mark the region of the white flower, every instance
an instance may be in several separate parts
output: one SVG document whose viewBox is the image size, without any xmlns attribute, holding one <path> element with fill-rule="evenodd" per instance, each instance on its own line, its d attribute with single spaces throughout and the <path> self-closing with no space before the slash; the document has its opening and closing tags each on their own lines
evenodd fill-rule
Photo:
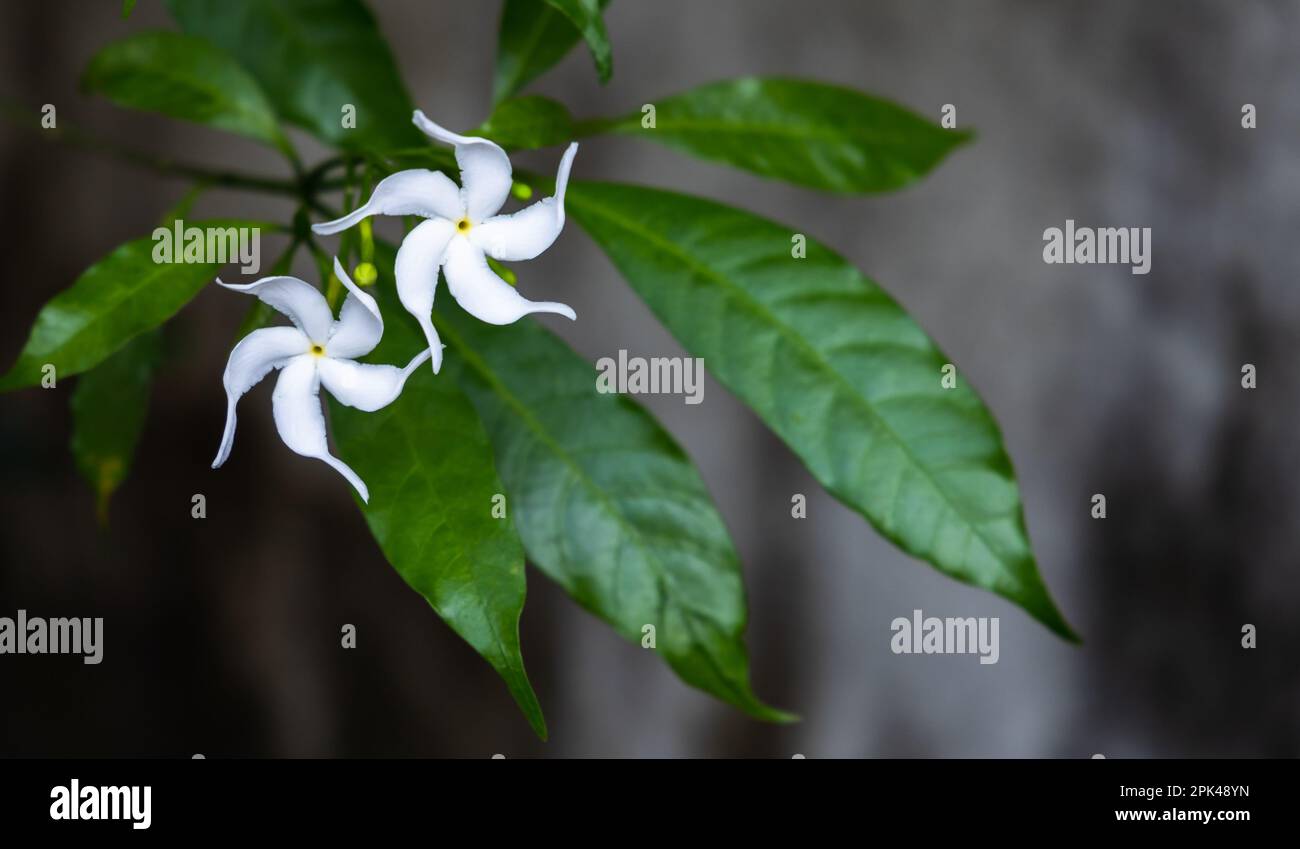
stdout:
<svg viewBox="0 0 1300 849">
<path fill-rule="evenodd" d="M 223 376 L 228 402 L 226 422 L 221 444 L 212 468 L 219 468 L 229 456 L 236 430 L 236 407 L 238 399 L 274 369 L 282 369 L 272 396 L 273 414 L 277 430 L 287 446 L 300 455 L 322 460 L 342 474 L 368 502 L 368 488 L 352 469 L 329 453 L 319 393 L 322 384 L 341 404 L 369 412 L 383 408 L 397 398 L 410 374 L 431 354 L 425 349 L 404 368 L 358 363 L 353 360 L 372 351 L 383 335 L 383 321 L 374 299 L 354 285 L 336 258 L 334 272 L 349 292 L 336 322 L 324 296 L 317 288 L 297 278 L 285 276 L 268 277 L 246 285 L 219 284 L 231 290 L 252 294 L 288 317 L 294 325 L 256 329 L 233 348 Z"/>
<path fill-rule="evenodd" d="M 564 224 L 564 195 L 577 144 L 569 144 L 558 168 L 555 194 L 511 215 L 496 215 L 506 201 L 512 185 L 512 168 L 504 150 L 490 140 L 451 133 L 428 119 L 417 109 L 412 122 L 433 139 L 453 145 L 463 187 L 440 172 L 417 168 L 392 174 L 378 184 L 367 204 L 342 218 L 312 226 L 318 234 L 334 234 L 372 215 L 417 215 L 427 218 L 404 238 L 395 263 L 397 289 L 402 305 L 417 318 L 429 342 L 434 373 L 440 369 L 442 348 L 431 315 L 440 267 L 444 272 L 452 296 L 467 312 L 483 321 L 499 325 L 509 324 L 530 313 L 556 313 L 575 320 L 574 310 L 561 303 L 528 301 L 490 269 L 486 257 L 505 262 L 533 259 L 554 243 Z"/>
</svg>

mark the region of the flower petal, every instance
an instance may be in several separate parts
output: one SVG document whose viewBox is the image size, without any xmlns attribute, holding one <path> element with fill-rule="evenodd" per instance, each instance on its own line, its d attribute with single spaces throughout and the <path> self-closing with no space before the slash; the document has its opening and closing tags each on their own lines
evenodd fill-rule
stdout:
<svg viewBox="0 0 1300 849">
<path fill-rule="evenodd" d="M 391 365 L 363 364 L 347 359 L 323 358 L 318 365 L 320 382 L 339 402 L 347 406 L 368 412 L 376 411 L 393 402 L 401 392 L 407 379 L 430 356 L 430 350 L 425 350 L 413 358 L 404 369 Z"/>
<path fill-rule="evenodd" d="M 552 302 L 533 302 L 524 298 L 511 286 L 500 278 L 488 265 L 484 253 L 465 238 L 453 239 L 447 249 L 444 270 L 451 294 L 466 311 L 485 322 L 498 325 L 509 324 L 530 313 L 553 313 L 563 315 L 572 320 L 577 317 L 568 305 Z"/>
<path fill-rule="evenodd" d="M 317 288 L 297 278 L 285 276 L 265 277 L 250 284 L 225 284 L 218 278 L 217 283 L 230 290 L 254 295 L 289 318 L 312 341 L 326 340 L 333 323 L 333 316 L 325 298 Z"/>
<path fill-rule="evenodd" d="M 449 221 L 442 219 L 434 219 L 420 223 L 404 238 L 395 260 L 396 286 L 400 302 L 418 321 L 424 333 L 432 354 L 432 367 L 435 374 L 441 369 L 443 346 L 431 319 L 440 266 L 443 262 L 447 247 L 456 232 L 455 226 Z"/>
<path fill-rule="evenodd" d="M 224 464 L 231 451 L 236 428 L 236 407 L 238 400 L 272 370 L 284 366 L 289 359 L 307 352 L 310 342 L 300 330 L 292 327 L 270 327 L 253 331 L 239 342 L 231 352 L 223 377 L 223 382 L 227 396 L 227 416 L 220 447 L 212 465 L 214 469 Z"/>
<path fill-rule="evenodd" d="M 364 501 L 368 501 L 368 490 L 363 481 L 344 463 L 329 454 L 326 437 L 325 422 L 318 394 L 319 384 L 316 364 L 320 359 L 309 354 L 293 358 L 282 370 L 272 396 L 273 413 L 278 432 L 287 446 L 300 455 L 324 461 L 345 477 L 356 489 Z"/>
<path fill-rule="evenodd" d="M 339 319 L 333 323 L 326 347 L 328 357 L 353 358 L 363 356 L 373 350 L 383 336 L 383 319 L 374 298 L 356 286 L 336 257 L 334 261 L 334 272 L 349 293 L 341 309 Z"/>
<path fill-rule="evenodd" d="M 422 132 L 438 141 L 453 145 L 461 176 L 466 213 L 472 222 L 484 221 L 500 210 L 508 196 L 512 183 L 512 169 L 507 155 L 503 149 L 488 139 L 462 136 L 451 132 L 428 119 L 420 110 L 415 110 L 412 121 Z"/>
<path fill-rule="evenodd" d="M 495 216 L 474 227 L 468 237 L 490 256 L 499 261 L 520 261 L 535 258 L 552 244 L 561 232 L 565 221 L 564 198 L 572 162 L 578 147 L 577 143 L 572 143 L 565 152 L 557 173 L 555 194 L 512 214 Z"/>
<path fill-rule="evenodd" d="M 312 231 L 324 235 L 332 234 L 353 226 L 369 215 L 417 215 L 428 218 L 441 216 L 455 221 L 465 213 L 459 187 L 443 173 L 424 169 L 412 169 L 395 173 L 381 180 L 365 205 L 337 220 L 313 224 Z"/>
</svg>

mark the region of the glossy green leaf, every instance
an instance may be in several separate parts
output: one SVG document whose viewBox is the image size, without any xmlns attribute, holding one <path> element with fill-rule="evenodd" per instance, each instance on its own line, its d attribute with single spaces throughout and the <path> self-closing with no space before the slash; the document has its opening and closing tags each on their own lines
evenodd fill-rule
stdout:
<svg viewBox="0 0 1300 849">
<path fill-rule="evenodd" d="M 360 0 L 168 0 L 169 8 L 184 31 L 204 38 L 232 54 L 256 78 L 282 118 L 307 130 L 329 143 L 356 150 L 383 150 L 418 145 L 424 138 L 411 124 L 413 106 L 388 47 L 371 13 Z M 344 126 L 345 107 L 355 108 L 355 128 Z"/>
<path fill-rule="evenodd" d="M 340 455 L 362 478 L 370 490 L 369 504 L 361 504 L 367 523 L 388 560 L 414 590 L 424 596 L 441 618 L 495 668 L 538 736 L 547 738 L 543 713 L 523 667 L 518 626 L 525 599 L 524 555 L 519 538 L 509 519 L 493 517 L 494 497 L 505 491 L 494 469 L 491 445 L 473 406 L 453 381 L 444 375 L 435 377 L 426 364 L 409 378 L 400 397 L 389 406 L 371 414 L 330 402 L 332 427 Z M 422 336 L 388 290 L 371 289 L 380 300 L 387 326 L 381 343 L 369 360 L 404 364 L 425 345 Z"/>
<path fill-rule="evenodd" d="M 590 51 L 601 82 L 607 82 L 612 74 L 612 52 L 603 21 L 603 4 L 596 0 L 545 0 L 549 5 L 563 14 L 578 31 L 586 42 Z"/>
<path fill-rule="evenodd" d="M 210 284 L 226 262 L 154 262 L 154 252 L 159 243 L 152 236 L 125 243 L 88 269 L 71 286 L 54 297 L 39 312 L 29 338 L 15 365 L 0 380 L 0 392 L 40 384 L 44 365 L 52 364 L 59 379 L 92 369 L 122 347 L 135 336 L 162 324 L 189 302 L 205 285 Z M 186 221 L 186 229 L 244 227 L 272 230 L 275 226 L 258 222 L 230 220 Z"/>
<path fill-rule="evenodd" d="M 829 492 L 860 513 L 896 545 L 955 578 L 1003 594 L 1064 638 L 1076 639 L 1043 585 L 1031 550 L 1014 473 L 994 419 L 963 378 L 950 390 L 940 384 L 947 358 L 884 290 L 827 248 L 808 239 L 805 258 L 794 258 L 795 230 L 711 201 L 637 186 L 578 182 L 568 185 L 566 212 L 592 235 L 648 305 L 687 349 L 704 359 L 709 372 L 751 407 L 794 451 Z"/>
<path fill-rule="evenodd" d="M 747 616 L 742 576 L 735 549 L 700 477 L 680 447 L 645 410 L 626 397 L 596 392 L 596 371 L 551 333 L 529 319 L 504 327 L 489 326 L 467 315 L 449 298 L 439 299 L 434 318 L 448 350 L 443 373 L 456 377 L 469 394 L 489 432 L 500 473 L 510 495 L 509 507 L 530 559 L 584 607 L 613 626 L 625 638 L 641 645 L 646 625 L 654 625 L 656 650 L 683 680 L 762 720 L 785 721 L 794 718 L 763 704 L 752 692 L 743 635 Z"/>
<path fill-rule="evenodd" d="M 79 472 L 95 491 L 99 521 L 106 525 L 109 499 L 128 474 L 145 420 L 154 373 L 161 358 L 162 348 L 160 333 L 154 331 L 137 336 L 122 349 L 78 379 L 70 401 L 73 420 L 72 452 Z"/>
<path fill-rule="evenodd" d="M 816 189 L 845 193 L 881 192 L 900 188 L 929 172 L 953 149 L 970 139 L 968 131 L 944 129 L 895 104 L 847 88 L 808 81 L 751 77 L 715 83 L 655 101 L 655 126 L 645 128 L 641 111 L 609 123 L 593 122 L 592 129 L 603 128 L 643 137 L 700 157 Z"/>
<path fill-rule="evenodd" d="M 584 35 L 568 16 L 545 0 L 506 0 L 502 12 L 492 100 L 499 102 L 515 94 L 526 85 L 559 62 Z M 610 0 L 599 0 L 598 6 L 601 11 L 609 5 Z"/>
<path fill-rule="evenodd" d="M 570 115 L 563 105 L 553 100 L 540 96 L 526 96 L 507 100 L 497 105 L 488 121 L 470 134 L 490 138 L 506 149 L 533 149 L 564 144 L 574 139 L 574 128 Z"/>
<path fill-rule="evenodd" d="M 279 129 L 273 109 L 258 84 L 228 53 L 197 37 L 166 31 L 139 33 L 106 46 L 94 57 L 83 76 L 83 88 L 102 94 L 121 106 L 151 111 L 249 136 L 283 149 L 288 145 Z"/>
</svg>

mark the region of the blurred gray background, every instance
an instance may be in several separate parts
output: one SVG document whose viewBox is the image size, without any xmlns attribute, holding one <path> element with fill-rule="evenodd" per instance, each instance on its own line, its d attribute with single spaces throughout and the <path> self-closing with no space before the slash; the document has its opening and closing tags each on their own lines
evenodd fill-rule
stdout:
<svg viewBox="0 0 1300 849">
<path fill-rule="evenodd" d="M 71 658 L 0 657 L 0 755 L 543 756 L 1294 756 L 1300 753 L 1296 470 L 1299 384 L 1295 362 L 1300 172 L 1299 3 L 1164 2 L 616 0 L 607 14 L 616 74 L 602 89 L 582 48 L 534 87 L 584 116 L 618 113 L 703 82 L 753 73 L 830 80 L 897 100 L 936 121 L 945 102 L 979 135 L 917 186 L 886 197 L 830 197 L 704 163 L 626 137 L 585 141 L 574 174 L 673 187 L 746 207 L 826 241 L 892 292 L 944 348 L 997 415 L 1020 477 L 1030 532 L 1048 585 L 1086 643 L 1071 648 L 1003 600 L 954 582 L 891 548 L 857 515 L 825 495 L 788 450 L 716 382 L 698 407 L 668 395 L 642 398 L 699 464 L 740 550 L 749 590 L 753 675 L 759 696 L 804 718 L 788 728 L 758 724 L 680 683 L 652 653 L 622 641 L 532 569 L 522 626 L 525 658 L 553 736 L 539 744 L 494 674 L 385 563 L 337 476 L 279 443 L 261 386 L 244 405 L 233 461 L 210 471 L 225 412 L 220 373 L 246 303 L 210 288 L 179 315 L 134 472 L 113 501 L 111 529 L 103 533 L 68 453 L 70 383 L 0 399 L 0 615 L 105 616 L 105 663 L 88 667 Z M 40 305 L 118 243 L 147 234 L 186 185 L 4 125 L 0 129 L 5 277 L 0 358 L 12 362 Z M 125 23 L 116 0 L 0 4 L 0 93 L 28 104 L 56 103 L 60 121 L 187 161 L 279 174 L 279 159 L 255 143 L 117 108 L 77 92 L 79 71 L 102 44 L 142 28 L 173 26 L 157 0 L 144 0 Z M 372 1 L 416 103 L 447 127 L 475 127 L 488 113 L 498 2 Z M 646 357 L 682 351 L 573 223 L 551 251 L 516 270 L 531 297 L 569 302 L 581 320 L 547 322 L 591 361 L 623 348 Z M 1069 218 L 1088 225 L 1152 227 L 1155 262 L 1145 278 L 1121 266 L 1045 266 L 1041 232 Z M 1001 617 L 1001 661 L 984 667 L 972 656 L 892 655 L 889 621 L 918 607 L 928 615 Z M 287 216 L 288 203 L 250 194 L 212 193 L 194 213 Z M 191 493 L 208 495 L 209 518 L 190 519 Z M 343 622 L 358 626 L 358 649 L 338 648 Z M 532 167 L 553 169 L 558 149 L 523 157 Z M 1091 494 L 1108 496 L 1109 518 L 1089 518 Z M 788 516 L 794 492 L 809 496 L 807 519 Z M 1259 389 L 1240 388 L 1240 367 L 1257 365 Z M 1258 107 L 1258 130 L 1239 126 L 1245 102 Z M 1242 624 L 1258 627 L 1258 649 L 1240 647 Z M 295 134 L 309 161 L 324 152 Z"/>
</svg>

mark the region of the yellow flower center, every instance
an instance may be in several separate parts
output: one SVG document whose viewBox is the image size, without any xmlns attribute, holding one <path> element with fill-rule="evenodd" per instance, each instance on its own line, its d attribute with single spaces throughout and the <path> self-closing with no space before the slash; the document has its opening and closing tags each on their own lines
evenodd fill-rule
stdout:
<svg viewBox="0 0 1300 849">
<path fill-rule="evenodd" d="M 456 222 L 457 231 L 462 234 L 467 234 L 473 226 L 471 221 L 467 217 L 463 217 Z"/>
<path fill-rule="evenodd" d="M 325 356 L 325 347 L 319 344 L 311 344 L 310 352 L 313 356 L 320 357 Z"/>
</svg>

